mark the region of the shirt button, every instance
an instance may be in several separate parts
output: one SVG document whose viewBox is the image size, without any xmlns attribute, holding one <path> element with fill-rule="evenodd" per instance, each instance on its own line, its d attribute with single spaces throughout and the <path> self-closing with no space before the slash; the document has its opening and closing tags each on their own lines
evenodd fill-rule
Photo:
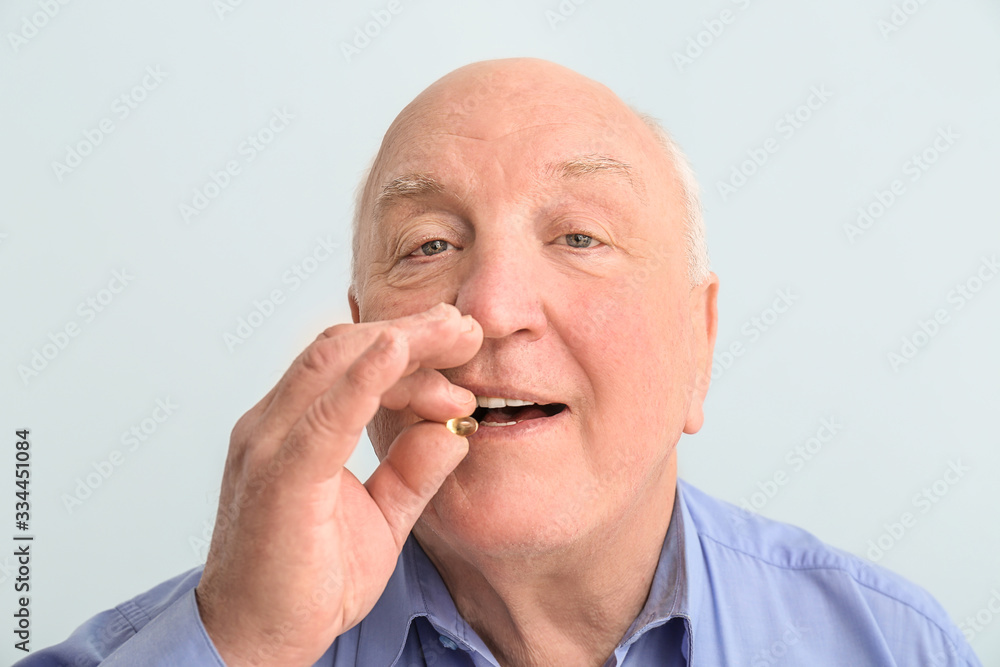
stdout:
<svg viewBox="0 0 1000 667">
<path fill-rule="evenodd" d="M 439 640 L 443 646 L 447 648 L 453 650 L 457 650 L 458 646 L 456 642 L 444 635 L 439 635 Z"/>
</svg>

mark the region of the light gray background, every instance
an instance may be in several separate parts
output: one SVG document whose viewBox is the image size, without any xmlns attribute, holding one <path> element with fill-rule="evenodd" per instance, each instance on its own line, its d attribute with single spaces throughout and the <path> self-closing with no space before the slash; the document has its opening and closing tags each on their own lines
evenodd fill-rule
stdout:
<svg viewBox="0 0 1000 667">
<path fill-rule="evenodd" d="M 927 587 L 959 623 L 980 613 L 972 644 L 987 665 L 1000 662 L 1000 625 L 987 605 L 1000 602 L 997 416 L 1000 280 L 992 280 L 961 310 L 947 296 L 1000 250 L 996 196 L 1000 142 L 1000 4 L 989 0 L 802 2 L 763 0 L 692 3 L 563 1 L 561 18 L 558 2 L 451 2 L 399 0 L 400 12 L 350 60 L 341 51 L 387 2 L 287 4 L 249 0 L 221 14 L 217 2 L 69 2 L 45 22 L 38 0 L 9 0 L 0 5 L 0 292 L 3 319 L 0 376 L 0 542 L 12 545 L 14 429 L 32 429 L 32 648 L 59 641 L 86 618 L 204 560 L 230 429 L 321 328 L 350 319 L 346 299 L 350 215 L 355 182 L 397 111 L 430 82 L 459 65 L 486 58 L 529 54 L 557 61 L 609 85 L 627 101 L 661 118 L 690 156 L 703 188 L 713 268 L 721 278 L 718 351 L 743 342 L 743 354 L 718 373 L 709 394 L 704 430 L 680 442 L 682 477 L 725 499 L 747 502 L 778 473 L 775 497 L 756 496 L 762 514 L 802 525 L 830 543 L 863 556 L 905 511 L 916 520 L 878 561 Z M 223 337 L 275 288 L 288 297 L 245 343 L 230 351 Z M 242 171 L 201 214 L 186 223 L 178 209 L 232 159 Z M 950 319 L 909 363 L 894 370 L 887 357 L 941 307 Z M 844 227 L 898 177 L 906 190 L 873 225 L 850 243 Z M 60 182 L 51 165 L 108 117 L 116 128 Z M 780 147 L 737 192 L 723 199 L 717 185 L 772 136 Z M 81 330 L 38 375 L 24 382 L 17 370 L 72 320 Z M 240 152 L 241 141 L 265 127 L 277 107 L 295 117 L 250 164 Z M 0 556 L 0 611 L 6 620 L 0 662 L 20 656 L 11 648 L 12 558 Z M 77 307 L 124 269 L 135 278 L 89 323 Z M 320 236 L 339 248 L 295 291 L 281 278 L 312 253 Z M 120 439 L 167 398 L 179 407 L 133 452 Z M 958 136 L 915 183 L 905 170 L 907 161 L 929 147 L 942 127 Z M 114 100 L 141 84 L 147 67 L 159 68 L 166 76 L 125 119 L 116 114 Z M 800 470 L 785 456 L 816 433 L 825 417 L 843 425 Z M 71 512 L 64 502 L 116 449 L 124 460 Z M 831 94 L 789 138 L 775 124 L 807 101 L 814 86 Z M 747 333 L 781 291 L 790 291 L 795 302 L 754 341 Z M 364 479 L 376 461 L 364 439 L 350 465 Z M 913 497 L 936 482 L 947 493 L 925 513 Z M 705 48 L 684 67 L 674 57 L 700 38 Z M 958 461 L 969 470 L 954 484 L 938 481 Z M 24 18 L 46 24 L 22 44 Z M 732 22 L 707 32 L 724 9 Z M 886 32 L 895 9 L 899 30 Z"/>
</svg>

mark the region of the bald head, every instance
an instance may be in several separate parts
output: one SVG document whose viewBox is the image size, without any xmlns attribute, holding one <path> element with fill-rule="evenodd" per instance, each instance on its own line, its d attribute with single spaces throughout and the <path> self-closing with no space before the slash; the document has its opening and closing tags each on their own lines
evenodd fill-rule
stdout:
<svg viewBox="0 0 1000 667">
<path fill-rule="evenodd" d="M 529 115 L 535 128 L 574 126 L 583 147 L 560 168 L 570 173 L 614 172 L 626 179 L 641 199 L 648 189 L 675 202 L 683 218 L 679 232 L 685 241 L 687 269 L 691 285 L 698 285 L 709 275 L 708 258 L 696 180 L 684 155 L 656 119 L 631 109 L 607 87 L 555 63 L 529 57 L 475 62 L 453 71 L 434 82 L 402 110 L 386 132 L 380 149 L 358 187 L 353 226 L 352 291 L 364 288 L 365 249 L 376 242 L 372 221 L 380 214 L 380 203 L 410 194 L 439 189 L 440 185 L 424 166 L 438 147 L 427 139 L 443 135 L 456 135 L 470 141 L 492 142 L 525 130 L 525 114 Z M 628 160 L 620 158 L 624 144 L 640 147 L 647 161 L 657 166 L 639 173 Z M 391 162 L 392 170 L 402 173 L 387 174 L 387 162 Z"/>
</svg>

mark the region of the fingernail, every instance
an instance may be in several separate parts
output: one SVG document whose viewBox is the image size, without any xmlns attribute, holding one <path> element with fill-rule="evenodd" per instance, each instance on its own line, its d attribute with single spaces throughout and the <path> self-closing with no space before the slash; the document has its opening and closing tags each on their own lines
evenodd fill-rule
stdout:
<svg viewBox="0 0 1000 667">
<path fill-rule="evenodd" d="M 470 391 L 460 386 L 454 384 L 450 386 L 450 393 L 452 397 L 456 402 L 464 404 L 475 401 L 475 395 Z"/>
<path fill-rule="evenodd" d="M 464 324 L 462 333 L 470 333 L 474 331 L 475 327 L 474 320 L 471 315 L 466 315 L 462 317 Z"/>
</svg>

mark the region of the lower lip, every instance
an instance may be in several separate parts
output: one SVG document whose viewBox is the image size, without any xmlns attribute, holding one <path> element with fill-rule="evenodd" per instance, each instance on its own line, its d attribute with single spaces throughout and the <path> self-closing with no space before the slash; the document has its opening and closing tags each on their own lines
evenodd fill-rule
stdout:
<svg viewBox="0 0 1000 667">
<path fill-rule="evenodd" d="M 565 408 L 557 414 L 551 416 L 525 420 L 508 425 L 493 425 L 489 422 L 480 421 L 478 430 L 469 437 L 470 442 L 485 440 L 518 438 L 528 435 L 537 436 L 542 431 L 557 427 L 562 423 L 569 412 L 569 408 Z"/>
</svg>

